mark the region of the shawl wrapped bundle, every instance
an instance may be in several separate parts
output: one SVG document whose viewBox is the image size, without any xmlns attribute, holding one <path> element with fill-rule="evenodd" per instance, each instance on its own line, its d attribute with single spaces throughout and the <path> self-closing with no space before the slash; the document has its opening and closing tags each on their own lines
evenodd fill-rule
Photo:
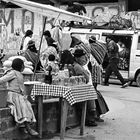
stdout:
<svg viewBox="0 0 140 140">
<path fill-rule="evenodd" d="M 95 58 L 99 64 L 102 64 L 105 56 L 107 52 L 107 50 L 106 45 L 97 41 L 95 42 L 97 43 L 92 43 L 91 46 L 91 53 Z"/>
</svg>

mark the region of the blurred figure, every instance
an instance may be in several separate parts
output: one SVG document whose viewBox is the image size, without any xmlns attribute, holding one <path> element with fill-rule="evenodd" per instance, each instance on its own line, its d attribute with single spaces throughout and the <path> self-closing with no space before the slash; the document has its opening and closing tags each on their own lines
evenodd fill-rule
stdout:
<svg viewBox="0 0 140 140">
<path fill-rule="evenodd" d="M 55 56 L 56 61 L 60 60 L 59 59 L 58 53 L 57 46 L 56 44 L 52 44 L 46 48 L 41 55 L 41 58 L 42 62 L 41 60 L 43 67 L 47 64 L 49 55 L 52 54 Z"/>
<path fill-rule="evenodd" d="M 62 29 L 60 25 L 56 25 L 54 28 L 53 27 L 51 31 L 53 39 L 55 40 L 58 47 L 58 52 L 61 52 L 62 50 Z"/>
<path fill-rule="evenodd" d="M 26 61 L 31 61 L 33 65 L 34 70 L 33 68 L 34 71 L 35 69 L 35 68 L 37 61 L 38 61 L 38 63 L 36 69 L 38 71 L 40 71 L 42 67 L 42 65 L 40 60 L 39 58 L 39 62 L 38 59 L 38 53 L 36 52 L 38 52 L 35 46 L 35 41 L 31 40 L 28 42 L 28 46 L 27 49 L 24 53 L 23 56 L 28 60 Z"/>
<path fill-rule="evenodd" d="M 66 10 L 73 13 L 78 13 L 79 15 L 83 15 L 87 13 L 86 9 L 83 5 L 78 3 L 74 3 L 70 1 L 68 2 L 68 6 Z M 73 26 L 74 25 L 74 21 L 71 21 L 69 25 L 69 26 Z M 82 22 L 80 22 L 80 25 L 82 25 Z"/>
<path fill-rule="evenodd" d="M 108 55 L 109 59 L 109 63 L 106 69 L 105 78 L 104 85 L 107 86 L 109 85 L 109 78 L 113 71 L 114 73 L 121 82 L 122 84 L 122 88 L 124 88 L 128 86 L 129 84 L 129 82 L 126 82 L 120 73 L 118 69 L 119 57 L 119 49 L 117 45 L 114 41 L 111 36 L 107 36 L 106 40 L 107 42 Z"/>
<path fill-rule="evenodd" d="M 74 3 L 70 1 L 68 2 L 68 6 L 66 10 L 73 13 L 78 13 L 80 15 L 86 14 L 87 13 L 86 9 L 83 5 L 78 3 Z"/>
<path fill-rule="evenodd" d="M 50 31 L 46 30 L 46 32 L 45 30 L 43 34 L 47 42 L 47 45 L 50 46 L 53 44 L 54 44 L 55 40 L 51 37 L 51 35 Z"/>
<path fill-rule="evenodd" d="M 121 52 L 125 46 L 123 42 L 120 40 L 119 39 L 117 43 L 119 50 L 119 52 Z"/>
<path fill-rule="evenodd" d="M 53 76 L 57 75 L 59 71 L 59 67 L 57 62 L 56 59 L 55 55 L 51 54 L 48 56 L 48 60 L 44 67 L 46 71 L 50 71 L 49 70 L 51 66 L 51 75 Z"/>
<path fill-rule="evenodd" d="M 4 67 L 3 66 L 2 58 L 3 59 L 5 55 L 3 52 L 3 49 L 1 49 L 0 52 L 0 67 Z"/>
<path fill-rule="evenodd" d="M 124 70 L 129 69 L 129 61 L 130 53 L 130 49 L 126 47 L 126 46 L 120 39 L 117 44 L 119 48 L 119 59 L 120 57 L 119 62 L 118 68 L 119 66 L 119 68 Z"/>
<path fill-rule="evenodd" d="M 27 30 L 24 37 L 22 39 L 20 50 L 25 51 L 26 50 L 28 46 L 27 46 L 29 41 L 32 39 L 33 31 L 31 30 Z"/>
</svg>

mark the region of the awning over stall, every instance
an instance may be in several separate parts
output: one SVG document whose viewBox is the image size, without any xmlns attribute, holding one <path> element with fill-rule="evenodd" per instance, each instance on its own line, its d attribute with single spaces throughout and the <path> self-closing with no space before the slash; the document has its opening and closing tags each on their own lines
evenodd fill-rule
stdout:
<svg viewBox="0 0 140 140">
<path fill-rule="evenodd" d="M 41 4 L 34 2 L 33 2 L 26 0 L 1 0 L 5 2 L 10 2 L 19 6 L 23 8 L 33 12 L 38 13 L 46 17 L 46 16 L 49 17 L 53 17 L 61 20 L 70 21 L 75 21 L 82 22 L 84 20 L 92 20 L 89 17 L 83 16 L 69 12 L 55 7 L 50 5 Z"/>
</svg>

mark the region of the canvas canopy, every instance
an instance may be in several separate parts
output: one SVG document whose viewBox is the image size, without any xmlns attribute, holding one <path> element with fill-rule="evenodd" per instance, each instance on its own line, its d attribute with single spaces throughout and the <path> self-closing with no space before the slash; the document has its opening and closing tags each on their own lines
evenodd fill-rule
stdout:
<svg viewBox="0 0 140 140">
<path fill-rule="evenodd" d="M 33 2 L 26 0 L 1 0 L 5 2 L 10 2 L 23 8 L 33 12 L 38 13 L 44 16 L 56 18 L 59 20 L 60 18 L 60 20 L 71 21 L 75 21 L 82 22 L 84 20 L 92 20 L 89 17 L 83 16 L 69 12 L 55 7 L 50 5 L 41 4 L 34 2 Z"/>
</svg>

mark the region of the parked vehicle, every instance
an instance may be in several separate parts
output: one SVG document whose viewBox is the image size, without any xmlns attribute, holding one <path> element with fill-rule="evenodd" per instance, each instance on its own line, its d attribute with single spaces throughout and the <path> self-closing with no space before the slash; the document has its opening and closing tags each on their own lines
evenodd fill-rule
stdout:
<svg viewBox="0 0 140 140">
<path fill-rule="evenodd" d="M 125 49 L 126 53 L 122 52 L 122 57 L 120 54 L 120 61 L 118 66 L 120 71 L 120 72 L 124 78 L 133 81 L 131 82 L 135 81 L 138 87 L 139 86 L 140 88 L 140 31 L 138 30 L 131 30 L 127 29 L 122 30 L 102 29 L 98 29 L 80 28 L 65 28 L 63 32 L 71 34 L 79 38 L 86 43 L 87 43 L 88 39 L 89 36 L 93 35 L 98 39 L 105 41 L 106 41 L 106 36 L 110 35 L 114 37 L 116 43 L 120 40 L 122 40 L 125 46 Z M 112 75 L 111 78 L 116 78 L 116 77 Z"/>
</svg>

